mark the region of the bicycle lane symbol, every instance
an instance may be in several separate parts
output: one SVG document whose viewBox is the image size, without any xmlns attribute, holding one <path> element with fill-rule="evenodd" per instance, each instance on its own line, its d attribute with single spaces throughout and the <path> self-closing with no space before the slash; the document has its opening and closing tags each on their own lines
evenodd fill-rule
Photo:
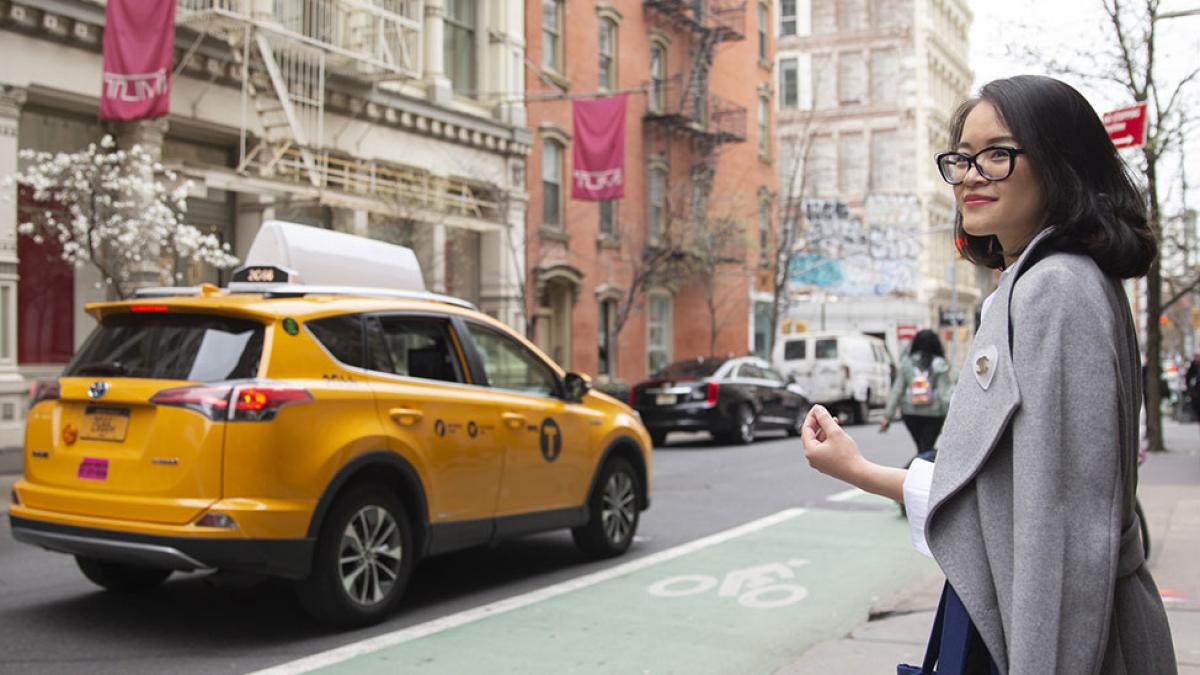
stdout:
<svg viewBox="0 0 1200 675">
<path fill-rule="evenodd" d="M 775 562 L 738 569 L 727 573 L 723 579 L 708 575 L 682 575 L 663 579 L 649 586 L 647 590 L 651 595 L 667 598 L 691 596 L 707 592 L 715 588 L 718 597 L 727 598 L 736 597 L 741 606 L 756 609 L 770 609 L 788 606 L 804 600 L 809 593 L 803 585 L 781 582 L 796 578 L 795 569 L 807 565 L 810 561 L 803 559 L 791 559 L 783 563 Z"/>
</svg>

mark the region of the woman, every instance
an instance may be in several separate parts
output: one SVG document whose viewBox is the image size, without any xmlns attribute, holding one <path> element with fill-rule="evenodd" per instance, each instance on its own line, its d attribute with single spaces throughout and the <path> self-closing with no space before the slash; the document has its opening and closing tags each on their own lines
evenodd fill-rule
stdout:
<svg viewBox="0 0 1200 675">
<path fill-rule="evenodd" d="M 916 334 L 910 347 L 909 352 L 900 365 L 884 412 L 884 418 L 880 426 L 880 432 L 887 432 L 896 409 L 900 408 L 903 421 L 915 443 L 918 457 L 932 461 L 935 450 L 935 444 L 944 423 L 949 403 L 950 391 L 949 366 L 944 357 L 943 348 L 935 331 L 924 329 Z"/>
<path fill-rule="evenodd" d="M 812 467 L 871 492 L 906 502 L 916 544 L 926 544 L 947 577 L 947 596 L 957 593 L 982 644 L 982 660 L 972 668 L 1021 675 L 1037 673 L 1173 674 L 1177 669 L 1165 611 L 1142 554 L 1134 508 L 1140 393 L 1139 360 L 1135 329 L 1121 279 L 1144 275 L 1158 251 L 1140 197 L 1095 112 L 1077 91 L 1053 78 L 1022 76 L 991 82 L 955 113 L 950 135 L 953 151 L 938 156 L 939 173 L 953 186 L 957 209 L 956 238 L 962 254 L 980 266 L 1004 269 L 998 288 L 985 303 L 981 323 L 954 391 L 934 465 L 917 461 L 909 471 L 869 463 L 827 410 L 814 406 L 802 429 L 805 454 Z"/>
</svg>

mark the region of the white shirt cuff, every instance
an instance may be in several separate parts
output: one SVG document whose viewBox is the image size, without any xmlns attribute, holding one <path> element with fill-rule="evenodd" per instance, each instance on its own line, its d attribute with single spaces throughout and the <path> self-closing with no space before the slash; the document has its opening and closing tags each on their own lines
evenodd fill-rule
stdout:
<svg viewBox="0 0 1200 675">
<path fill-rule="evenodd" d="M 920 552 L 928 556 L 932 556 L 925 538 L 924 529 L 929 507 L 929 497 L 933 474 L 934 463 L 920 459 L 915 459 L 909 467 L 903 486 L 905 508 L 910 529 L 910 534 L 913 545 Z"/>
</svg>

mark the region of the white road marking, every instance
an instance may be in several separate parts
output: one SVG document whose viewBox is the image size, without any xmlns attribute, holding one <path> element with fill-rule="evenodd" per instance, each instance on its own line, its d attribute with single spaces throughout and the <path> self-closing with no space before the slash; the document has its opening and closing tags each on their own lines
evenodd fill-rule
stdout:
<svg viewBox="0 0 1200 675">
<path fill-rule="evenodd" d="M 331 666 L 385 648 L 391 647 L 566 594 L 713 546 L 746 534 L 764 529 L 799 516 L 804 513 L 806 509 L 795 508 L 784 510 L 763 518 L 607 569 L 513 597 L 351 644 L 256 672 L 250 675 L 293 675 Z"/>
<path fill-rule="evenodd" d="M 852 488 L 847 490 L 837 493 L 828 497 L 826 501 L 839 502 L 844 502 L 866 494 L 866 492 L 858 488 Z"/>
</svg>

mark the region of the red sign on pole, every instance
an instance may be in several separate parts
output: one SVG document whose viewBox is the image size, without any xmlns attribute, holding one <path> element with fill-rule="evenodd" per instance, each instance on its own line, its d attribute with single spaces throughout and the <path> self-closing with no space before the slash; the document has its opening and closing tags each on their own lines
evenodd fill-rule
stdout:
<svg viewBox="0 0 1200 675">
<path fill-rule="evenodd" d="M 917 331 L 917 326 L 913 325 L 899 325 L 896 327 L 897 339 L 901 341 L 910 341 L 915 338 Z"/>
<path fill-rule="evenodd" d="M 1144 145 L 1146 126 L 1146 103 L 1142 102 L 1130 107 L 1123 108 L 1103 114 L 1103 122 L 1109 135 L 1117 149 L 1137 147 Z"/>
</svg>

